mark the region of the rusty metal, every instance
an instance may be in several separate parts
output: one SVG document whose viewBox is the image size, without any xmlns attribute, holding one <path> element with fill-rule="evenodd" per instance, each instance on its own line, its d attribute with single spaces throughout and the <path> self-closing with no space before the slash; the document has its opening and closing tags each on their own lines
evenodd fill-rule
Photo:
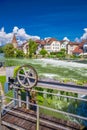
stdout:
<svg viewBox="0 0 87 130">
<path fill-rule="evenodd" d="M 26 89 L 30 89 L 35 86 L 36 86 L 38 80 L 38 76 L 36 70 L 30 65 L 24 65 L 22 66 L 18 69 L 17 76 L 18 81 L 22 87 L 24 87 Z"/>
</svg>

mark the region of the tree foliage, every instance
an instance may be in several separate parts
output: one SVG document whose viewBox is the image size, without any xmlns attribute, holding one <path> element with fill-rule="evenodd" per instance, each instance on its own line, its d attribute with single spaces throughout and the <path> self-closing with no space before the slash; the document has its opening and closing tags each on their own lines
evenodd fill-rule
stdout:
<svg viewBox="0 0 87 130">
<path fill-rule="evenodd" d="M 66 50 L 64 49 L 60 49 L 62 50 L 58 52 L 56 56 L 59 58 L 65 58 L 66 54 Z"/>
<path fill-rule="evenodd" d="M 36 55 L 36 52 L 38 45 L 35 41 L 29 40 L 29 57 L 32 57 L 35 53 Z"/>
<path fill-rule="evenodd" d="M 42 55 L 44 58 L 47 53 L 48 53 L 43 47 L 42 50 L 39 52 L 41 56 Z"/>
<path fill-rule="evenodd" d="M 15 57 L 22 58 L 20 57 L 24 57 L 24 52 L 21 50 L 15 49 Z"/>
<path fill-rule="evenodd" d="M 4 51 L 5 57 L 14 57 L 14 48 L 12 44 L 9 43 L 4 46 Z"/>
<path fill-rule="evenodd" d="M 3 53 L 3 47 L 0 47 L 0 53 Z"/>
</svg>

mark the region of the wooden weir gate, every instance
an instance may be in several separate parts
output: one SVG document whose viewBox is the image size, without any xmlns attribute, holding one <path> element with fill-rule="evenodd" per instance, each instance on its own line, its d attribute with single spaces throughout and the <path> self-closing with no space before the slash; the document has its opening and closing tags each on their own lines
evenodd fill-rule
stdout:
<svg viewBox="0 0 87 130">
<path fill-rule="evenodd" d="M 35 95 L 31 97 L 30 96 L 30 92 L 32 93 L 36 92 L 37 93 L 41 93 L 46 96 L 46 94 L 50 94 L 54 96 L 64 97 L 67 98 L 84 101 L 85 101 L 86 103 L 87 99 L 81 98 L 77 98 L 75 97 L 58 94 L 51 93 L 42 91 L 38 91 L 34 89 L 31 89 L 34 84 L 35 87 L 36 83 L 37 74 L 35 78 L 35 71 L 32 71 L 32 69 L 29 65 L 30 70 L 29 71 L 23 66 L 24 67 L 20 68 L 17 75 L 20 77 L 18 77 L 19 82 L 13 80 L 11 85 L 10 83 L 10 87 L 13 88 L 14 96 L 15 97 L 11 98 L 6 96 L 1 95 L 0 112 L 1 112 L 0 117 L 1 115 L 0 122 L 0 130 L 86 130 L 87 128 L 86 128 L 79 124 L 75 122 L 72 122 L 68 120 L 67 121 L 62 119 L 55 118 L 47 115 L 41 114 L 40 109 L 47 110 L 57 113 L 62 114 L 66 116 L 71 117 L 76 119 L 77 118 L 82 120 L 86 120 L 87 122 L 87 118 L 82 116 L 77 115 L 67 112 L 63 112 L 65 111 L 58 110 L 44 106 L 38 105 L 38 103 L 36 103 L 36 99 Z M 25 90 L 24 91 L 26 94 L 26 101 L 22 100 L 21 94 L 21 90 Z M 5 100 L 8 99 L 11 101 L 9 103 L 5 105 Z M 34 79 L 29 81 L 30 80 L 26 78 L 28 77 Z M 22 84 L 20 85 L 24 87 L 21 87 L 19 85 L 19 83 Z M 27 79 L 26 82 L 25 84 L 25 79 Z M 24 70 L 24 74 L 23 72 Z M 28 74 L 26 73 L 28 72 Z M 20 71 L 21 70 L 23 71 Z"/>
</svg>

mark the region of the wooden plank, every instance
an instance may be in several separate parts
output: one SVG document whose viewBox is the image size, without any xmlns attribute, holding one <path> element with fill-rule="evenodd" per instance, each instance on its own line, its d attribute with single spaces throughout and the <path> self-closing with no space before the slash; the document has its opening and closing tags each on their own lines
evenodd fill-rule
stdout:
<svg viewBox="0 0 87 130">
<path fill-rule="evenodd" d="M 20 128 L 20 130 L 36 130 L 36 121 L 32 120 L 31 118 L 20 116 L 11 112 L 9 112 L 5 114 L 2 118 L 2 124 L 5 125 L 9 126 L 13 128 L 18 129 Z M 62 127 L 61 128 L 55 127 L 58 126 L 58 125 L 61 126 L 66 127 L 67 130 L 79 130 L 81 126 L 75 123 L 74 123 L 67 121 L 66 121 L 59 119 L 48 116 L 42 115 L 40 115 L 40 119 L 44 121 L 41 123 L 40 121 L 40 130 L 61 130 Z M 22 113 L 30 117 L 30 116 L 35 117 L 36 117 L 36 113 L 33 111 L 28 110 L 23 108 L 17 108 L 12 110 L 14 110 L 14 111 Z M 51 125 L 45 124 L 45 122 L 49 122 Z M 53 123 L 57 126 L 53 127 L 55 126 L 52 126 L 52 123 Z"/>
</svg>

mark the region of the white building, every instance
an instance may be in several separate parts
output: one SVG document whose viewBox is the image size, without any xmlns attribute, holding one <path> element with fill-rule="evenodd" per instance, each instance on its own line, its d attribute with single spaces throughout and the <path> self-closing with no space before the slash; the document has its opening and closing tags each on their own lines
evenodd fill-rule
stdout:
<svg viewBox="0 0 87 130">
<path fill-rule="evenodd" d="M 67 45 L 69 42 L 70 41 L 62 40 L 61 43 L 61 49 L 63 49 L 67 50 Z"/>
<path fill-rule="evenodd" d="M 49 53 L 52 52 L 59 52 L 61 49 L 61 42 L 56 40 L 57 39 L 51 38 L 45 40 L 44 49 L 48 51 Z"/>
</svg>

